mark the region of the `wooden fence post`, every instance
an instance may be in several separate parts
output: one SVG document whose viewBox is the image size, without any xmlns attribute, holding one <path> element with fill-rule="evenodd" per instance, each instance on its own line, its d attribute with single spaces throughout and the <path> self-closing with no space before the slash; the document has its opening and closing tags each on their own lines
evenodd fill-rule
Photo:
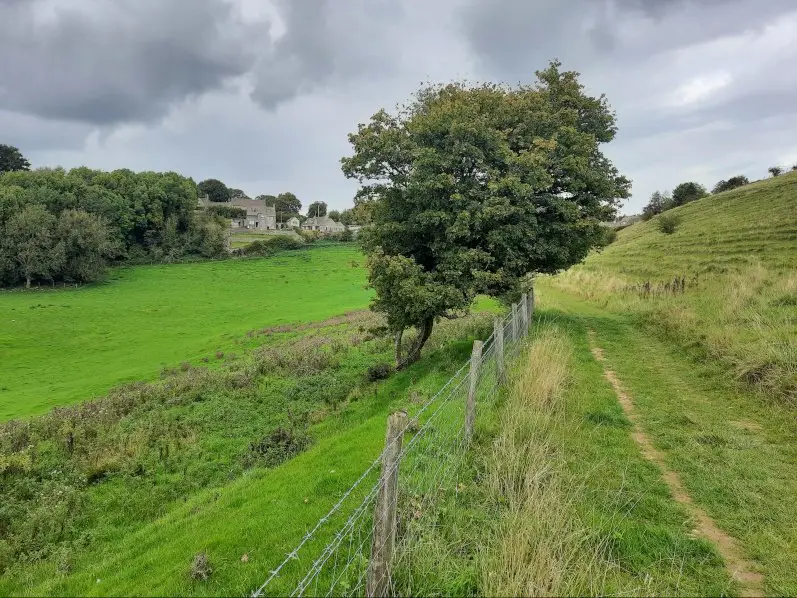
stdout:
<svg viewBox="0 0 797 598">
<path fill-rule="evenodd" d="M 521 307 L 521 320 L 522 324 L 521 335 L 525 337 L 528 333 L 529 327 L 528 304 L 528 296 L 524 293 L 521 298 L 520 309 Z"/>
<path fill-rule="evenodd" d="M 530 329 L 532 323 L 535 306 L 535 297 L 534 288 L 532 287 L 527 295 L 528 299 L 528 324 Z"/>
<path fill-rule="evenodd" d="M 385 448 L 383 455 L 379 489 L 375 505 L 371 551 L 367 572 L 366 589 L 366 596 L 379 598 L 389 596 L 391 583 L 391 564 L 395 542 L 399 460 L 403 439 L 403 434 L 407 424 L 407 414 L 403 410 L 391 414 L 388 419 Z"/>
<path fill-rule="evenodd" d="M 503 384 L 505 380 L 504 349 L 504 329 L 503 320 L 498 317 L 494 317 L 494 329 L 493 333 L 495 349 L 496 371 L 497 381 L 499 385 Z"/>
<path fill-rule="evenodd" d="M 481 362 L 483 346 L 483 341 L 476 340 L 473 344 L 470 366 L 470 382 L 468 395 L 466 404 L 465 423 L 465 444 L 469 446 L 473 433 L 476 410 L 476 397 L 481 366 Z"/>
<path fill-rule="evenodd" d="M 515 343 L 518 339 L 519 328 L 518 325 L 518 312 L 519 312 L 517 303 L 513 303 L 511 308 L 512 328 L 512 342 Z"/>
</svg>

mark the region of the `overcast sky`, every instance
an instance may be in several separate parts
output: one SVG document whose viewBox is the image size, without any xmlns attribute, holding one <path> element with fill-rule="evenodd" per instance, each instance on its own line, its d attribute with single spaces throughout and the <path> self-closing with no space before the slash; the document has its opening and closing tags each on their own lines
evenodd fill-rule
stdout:
<svg viewBox="0 0 797 598">
<path fill-rule="evenodd" d="M 637 212 L 655 189 L 668 189 L 687 179 L 709 185 L 735 174 L 762 179 L 770 165 L 792 166 L 797 158 L 797 1 L 781 0 L 0 0 L 0 142 L 18 146 L 35 166 L 87 166 L 104 169 L 175 170 L 200 180 L 213 176 L 252 195 L 293 190 L 305 205 L 320 199 L 339 209 L 351 205 L 355 185 L 340 173 L 339 159 L 349 151 L 346 135 L 378 109 L 405 101 L 422 82 L 458 79 L 527 82 L 555 56 L 562 60 L 565 68 L 580 71 L 590 93 L 605 93 L 618 114 L 619 134 L 604 150 L 635 184 L 623 212 Z"/>
</svg>

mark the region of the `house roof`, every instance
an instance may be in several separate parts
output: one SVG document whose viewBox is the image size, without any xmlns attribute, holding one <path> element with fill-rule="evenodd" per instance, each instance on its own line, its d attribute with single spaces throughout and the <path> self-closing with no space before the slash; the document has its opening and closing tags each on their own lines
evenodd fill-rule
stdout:
<svg viewBox="0 0 797 598">
<path fill-rule="evenodd" d="M 327 216 L 321 216 L 319 217 L 311 217 L 306 219 L 304 223 L 305 226 L 315 226 L 334 227 L 338 227 L 343 226 Z"/>
</svg>

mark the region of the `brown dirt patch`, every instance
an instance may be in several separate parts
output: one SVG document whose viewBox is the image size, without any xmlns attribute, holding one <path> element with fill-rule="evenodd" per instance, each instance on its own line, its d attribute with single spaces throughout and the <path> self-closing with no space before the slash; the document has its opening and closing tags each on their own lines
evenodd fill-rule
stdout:
<svg viewBox="0 0 797 598">
<path fill-rule="evenodd" d="M 633 425 L 632 437 L 639 447 L 644 457 L 656 465 L 659 469 L 675 500 L 682 504 L 695 522 L 695 533 L 713 543 L 724 560 L 726 568 L 733 579 L 737 580 L 742 596 L 762 596 L 764 591 L 763 576 L 755 570 L 755 564 L 745 556 L 737 541 L 719 527 L 707 513 L 695 503 L 686 490 L 677 472 L 667 466 L 664 453 L 655 448 L 651 440 L 641 428 L 632 398 L 623 389 L 619 379 L 614 371 L 606 367 L 604 352 L 597 344 L 594 331 L 589 331 L 591 350 L 596 360 L 602 364 L 606 379 L 610 382 L 627 417 Z M 741 424 L 750 424 L 753 422 L 737 422 Z"/>
</svg>

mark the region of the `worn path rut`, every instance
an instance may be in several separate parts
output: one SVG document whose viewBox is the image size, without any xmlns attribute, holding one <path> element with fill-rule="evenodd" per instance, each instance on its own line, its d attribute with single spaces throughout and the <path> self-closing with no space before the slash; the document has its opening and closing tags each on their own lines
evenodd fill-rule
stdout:
<svg viewBox="0 0 797 598">
<path fill-rule="evenodd" d="M 651 440 L 642 429 L 632 398 L 624 389 L 616 373 L 607 367 L 603 351 L 598 345 L 594 331 L 590 330 L 589 335 L 591 351 L 598 362 L 602 364 L 605 377 L 611 384 L 626 416 L 633 425 L 632 436 L 644 456 L 658 467 L 675 500 L 682 504 L 695 522 L 695 533 L 713 543 L 724 560 L 727 569 L 732 578 L 738 582 L 740 591 L 743 596 L 764 596 L 764 577 L 755 570 L 754 563 L 745 555 L 737 540 L 721 529 L 709 515 L 696 504 L 685 488 L 678 473 L 667 465 L 664 454 L 655 448 Z"/>
</svg>

